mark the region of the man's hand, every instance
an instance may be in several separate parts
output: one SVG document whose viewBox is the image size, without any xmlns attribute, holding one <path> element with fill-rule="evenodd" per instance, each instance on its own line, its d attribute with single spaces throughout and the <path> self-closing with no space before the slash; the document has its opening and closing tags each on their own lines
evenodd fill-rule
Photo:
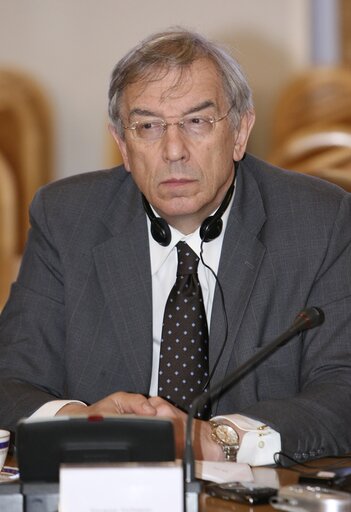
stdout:
<svg viewBox="0 0 351 512">
<path fill-rule="evenodd" d="M 85 406 L 78 403 L 70 403 L 61 408 L 56 414 L 57 416 L 61 415 L 76 416 L 80 415 L 87 416 L 93 416 L 97 415 L 106 416 L 129 414 L 170 418 L 173 422 L 174 426 L 177 458 L 183 458 L 184 452 L 186 426 L 188 415 L 165 400 L 158 396 L 147 398 L 143 395 L 123 392 L 116 392 L 89 406 Z M 195 459 L 200 460 L 223 461 L 224 457 L 221 447 L 211 439 L 211 428 L 209 422 L 195 419 L 193 421 L 193 446 Z"/>
<path fill-rule="evenodd" d="M 219 461 L 224 460 L 223 452 L 220 446 L 211 439 L 211 428 L 209 422 L 195 419 L 193 421 L 193 446 L 195 459 L 200 460 L 208 460 Z M 181 459 L 184 455 L 185 435 L 188 415 L 165 400 L 160 397 L 149 397 L 149 402 L 156 410 L 156 416 L 161 417 L 167 417 L 173 419 L 176 442 L 176 456 Z"/>
<path fill-rule="evenodd" d="M 56 416 L 65 415 L 74 416 L 78 415 L 91 416 L 99 415 L 104 416 L 111 416 L 125 414 L 134 414 L 144 416 L 156 416 L 157 410 L 152 405 L 147 398 L 140 394 L 135 394 L 123 392 L 116 392 L 89 406 L 85 406 L 78 403 L 70 403 L 61 408 L 56 414 Z"/>
</svg>

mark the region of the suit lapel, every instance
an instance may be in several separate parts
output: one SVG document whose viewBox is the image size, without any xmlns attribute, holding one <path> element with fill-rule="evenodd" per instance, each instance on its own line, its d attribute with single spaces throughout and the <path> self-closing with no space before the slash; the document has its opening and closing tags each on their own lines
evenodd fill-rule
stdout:
<svg viewBox="0 0 351 512">
<path fill-rule="evenodd" d="M 218 278 L 223 290 L 225 304 L 228 320 L 228 337 L 221 355 L 220 354 L 225 338 L 223 306 L 218 286 L 215 293 L 211 319 L 210 338 L 210 368 L 214 365 L 219 357 L 218 363 L 212 381 L 213 386 L 221 380 L 228 370 L 228 364 L 233 350 L 238 351 L 240 344 L 246 342 L 236 338 L 256 280 L 266 249 L 257 237 L 265 221 L 265 214 L 261 195 L 256 182 L 242 161 L 237 174 L 235 198 L 226 229 L 218 273 Z"/>
<path fill-rule="evenodd" d="M 149 389 L 152 361 L 152 288 L 147 226 L 139 192 L 131 180 L 127 180 L 119 189 L 103 220 L 112 236 L 94 248 L 94 257 L 98 275 L 111 315 L 118 342 L 122 343 L 121 350 L 126 354 L 127 370 L 138 389 L 146 393 Z M 265 251 L 264 247 L 257 237 L 265 221 L 265 214 L 261 195 L 255 180 L 242 161 L 237 175 L 235 200 L 229 217 L 224 240 L 218 275 L 223 290 L 228 318 L 228 339 L 218 362 L 212 381 L 213 386 L 225 375 L 232 351 L 237 350 L 241 340 L 235 340 L 254 286 Z M 223 308 L 219 291 L 217 286 L 212 312 L 210 335 L 210 367 L 212 368 L 219 356 L 224 340 L 224 325 Z"/>
<path fill-rule="evenodd" d="M 127 364 L 127 372 L 135 384 L 135 388 L 147 393 L 149 389 L 152 360 L 152 291 L 150 262 L 148 244 L 147 225 L 141 203 L 140 194 L 131 180 L 126 180 L 119 190 L 103 221 L 111 233 L 111 237 L 102 244 L 94 248 L 94 257 L 99 280 L 109 308 L 117 339 L 120 344 Z"/>
</svg>

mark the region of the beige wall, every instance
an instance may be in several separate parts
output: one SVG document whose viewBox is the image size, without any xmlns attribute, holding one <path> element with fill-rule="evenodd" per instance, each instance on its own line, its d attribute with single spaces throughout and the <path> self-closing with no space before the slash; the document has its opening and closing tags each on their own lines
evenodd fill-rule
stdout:
<svg viewBox="0 0 351 512">
<path fill-rule="evenodd" d="M 116 61 L 134 44 L 149 33 L 174 25 L 182 25 L 202 32 L 210 37 L 230 46 L 246 71 L 254 91 L 257 115 L 257 122 L 249 149 L 263 158 L 268 150 L 272 106 L 281 87 L 294 74 L 307 66 L 309 62 L 308 14 L 309 0 L 54 0 L 0 0 L 0 67 L 18 67 L 34 75 L 46 91 L 53 105 L 56 136 L 56 156 L 55 173 L 57 177 L 100 168 L 106 163 L 106 97 L 110 72 Z"/>
</svg>

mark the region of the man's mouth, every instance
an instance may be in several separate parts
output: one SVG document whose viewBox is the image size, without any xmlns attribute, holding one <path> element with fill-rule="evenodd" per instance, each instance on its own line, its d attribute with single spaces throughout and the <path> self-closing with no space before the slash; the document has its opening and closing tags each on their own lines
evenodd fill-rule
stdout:
<svg viewBox="0 0 351 512">
<path fill-rule="evenodd" d="M 161 182 L 161 185 L 172 186 L 181 186 L 190 184 L 195 182 L 195 180 L 194 179 L 184 178 L 171 178 Z"/>
</svg>

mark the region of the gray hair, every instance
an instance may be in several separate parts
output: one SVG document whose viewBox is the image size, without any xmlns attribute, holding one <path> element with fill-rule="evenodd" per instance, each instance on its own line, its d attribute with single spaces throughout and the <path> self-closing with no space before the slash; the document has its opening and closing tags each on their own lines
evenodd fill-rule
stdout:
<svg viewBox="0 0 351 512">
<path fill-rule="evenodd" d="M 184 29 L 177 29 L 158 33 L 151 35 L 126 54 L 116 65 L 112 72 L 109 90 L 109 101 L 108 110 L 111 123 L 122 138 L 124 133 L 120 110 L 123 92 L 128 85 L 138 82 L 149 82 L 161 79 L 172 69 L 179 69 L 180 75 L 175 87 L 181 82 L 182 78 L 193 62 L 201 58 L 206 58 L 213 62 L 221 76 L 224 90 L 230 106 L 234 105 L 230 113 L 230 117 L 234 127 L 238 127 L 241 119 L 245 113 L 253 110 L 252 92 L 238 62 L 226 51 L 219 45 L 208 40 L 201 35 Z"/>
</svg>

